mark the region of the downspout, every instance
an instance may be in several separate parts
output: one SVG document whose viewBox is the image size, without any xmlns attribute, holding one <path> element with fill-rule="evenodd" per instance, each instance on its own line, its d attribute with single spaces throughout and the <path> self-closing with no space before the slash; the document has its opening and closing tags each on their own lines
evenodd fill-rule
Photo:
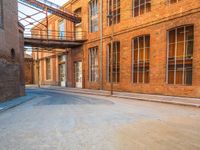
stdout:
<svg viewBox="0 0 200 150">
<path fill-rule="evenodd" d="M 103 90 L 103 0 L 100 0 L 100 90 Z"/>
</svg>

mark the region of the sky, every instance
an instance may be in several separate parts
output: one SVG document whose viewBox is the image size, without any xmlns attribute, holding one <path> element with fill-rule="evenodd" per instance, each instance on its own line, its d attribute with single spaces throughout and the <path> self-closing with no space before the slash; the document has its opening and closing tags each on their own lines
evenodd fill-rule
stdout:
<svg viewBox="0 0 200 150">
<path fill-rule="evenodd" d="M 19 20 L 25 17 L 25 15 L 31 15 L 37 12 L 37 11 L 34 10 L 29 7 L 25 6 L 20 3 L 18 3 L 18 7 L 19 13 L 18 12 L 19 18 Z M 67 2 L 69 0 L 47 0 L 61 6 Z M 45 16 L 45 15 L 41 13 L 39 14 L 34 16 L 33 19 L 36 19 L 37 21 L 44 18 Z M 28 23 L 25 21 L 20 21 L 23 25 L 27 25 Z M 35 20 L 29 19 L 25 19 L 29 21 L 29 22 L 33 22 Z M 30 28 L 33 26 L 31 25 L 29 26 L 25 26 L 25 28 Z"/>
</svg>

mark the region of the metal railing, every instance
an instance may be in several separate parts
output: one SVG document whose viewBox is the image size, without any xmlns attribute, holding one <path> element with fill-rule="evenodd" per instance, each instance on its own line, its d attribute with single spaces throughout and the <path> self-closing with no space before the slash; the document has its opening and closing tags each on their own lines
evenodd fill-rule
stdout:
<svg viewBox="0 0 200 150">
<path fill-rule="evenodd" d="M 37 39 L 46 40 L 51 40 L 68 41 L 81 41 L 86 40 L 86 32 L 84 31 L 71 32 L 67 31 L 63 31 L 49 30 L 31 29 L 33 30 L 25 30 L 24 33 L 24 37 L 27 38 Z"/>
</svg>

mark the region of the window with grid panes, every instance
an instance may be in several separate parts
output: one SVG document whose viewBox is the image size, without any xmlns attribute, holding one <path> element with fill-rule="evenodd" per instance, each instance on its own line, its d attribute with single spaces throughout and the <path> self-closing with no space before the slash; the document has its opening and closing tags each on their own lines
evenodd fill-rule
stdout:
<svg viewBox="0 0 200 150">
<path fill-rule="evenodd" d="M 194 38 L 194 29 L 193 25 L 188 25 L 190 26 L 183 26 L 172 29 L 168 31 L 168 47 L 167 70 L 167 80 L 168 84 L 190 85 L 192 85 L 192 74 L 193 58 Z"/>
<path fill-rule="evenodd" d="M 149 83 L 149 79 L 150 61 L 150 36 L 148 35 L 143 35 L 145 36 L 140 36 L 133 39 L 132 44 L 132 77 L 133 83 Z"/>
<path fill-rule="evenodd" d="M 90 32 L 97 32 L 98 30 L 98 0 L 91 0 L 89 3 L 89 21 L 90 19 L 89 24 Z"/>
<path fill-rule="evenodd" d="M 90 48 L 89 51 L 89 81 L 92 82 L 97 82 L 98 80 L 98 47 L 92 47 L 94 48 Z"/>
<path fill-rule="evenodd" d="M 108 25 L 111 26 L 113 21 L 113 24 L 116 24 L 120 22 L 120 0 L 108 0 L 108 15 L 112 15 L 111 14 L 113 15 L 113 19 L 109 18 L 108 19 Z M 112 11 L 113 9 L 113 13 Z"/>
<path fill-rule="evenodd" d="M 112 61 L 113 59 L 112 68 L 113 68 L 112 71 L 112 79 L 114 83 L 116 83 L 120 82 L 120 42 L 116 41 L 118 42 L 113 42 L 113 48 L 112 55 L 113 53 Z M 110 65 L 111 61 L 110 63 L 111 57 L 111 44 L 108 44 L 107 49 L 107 81 L 110 82 L 111 70 L 111 63 Z"/>
<path fill-rule="evenodd" d="M 151 11 L 151 0 L 134 0 L 133 7 L 134 7 L 133 11 L 134 9 L 133 13 L 134 17 L 135 17 L 139 16 L 143 14 Z"/>
<path fill-rule="evenodd" d="M 51 69 L 50 58 L 46 58 L 46 80 L 50 80 L 51 78 Z"/>
</svg>

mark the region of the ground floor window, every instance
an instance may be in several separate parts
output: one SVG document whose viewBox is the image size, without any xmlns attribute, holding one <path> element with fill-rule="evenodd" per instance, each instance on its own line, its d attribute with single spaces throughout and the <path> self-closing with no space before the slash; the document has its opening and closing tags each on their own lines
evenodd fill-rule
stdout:
<svg viewBox="0 0 200 150">
<path fill-rule="evenodd" d="M 112 57 L 113 55 L 112 60 L 112 80 L 115 84 L 116 83 L 120 82 L 120 42 L 116 41 L 118 42 L 114 42 L 113 44 Z M 107 81 L 110 82 L 111 80 L 110 81 L 111 73 L 111 44 L 108 44 L 107 49 Z"/>
<path fill-rule="evenodd" d="M 94 48 L 90 48 L 89 51 L 89 81 L 92 82 L 97 82 L 98 80 L 98 47 L 92 47 Z"/>
<path fill-rule="evenodd" d="M 46 58 L 46 80 L 50 80 L 51 78 L 51 69 L 50 58 Z"/>
<path fill-rule="evenodd" d="M 133 83 L 149 83 L 149 78 L 150 60 L 149 62 L 150 54 L 150 36 L 148 35 L 143 35 L 145 36 L 140 36 L 133 39 L 132 42 L 132 77 Z"/>
<path fill-rule="evenodd" d="M 168 62 L 167 69 L 167 83 L 170 84 L 193 85 L 192 84 L 192 74 L 193 56 L 194 36 L 194 29 L 193 25 L 188 25 L 190 26 L 182 26 L 168 31 L 168 55 L 167 62 Z"/>
</svg>

